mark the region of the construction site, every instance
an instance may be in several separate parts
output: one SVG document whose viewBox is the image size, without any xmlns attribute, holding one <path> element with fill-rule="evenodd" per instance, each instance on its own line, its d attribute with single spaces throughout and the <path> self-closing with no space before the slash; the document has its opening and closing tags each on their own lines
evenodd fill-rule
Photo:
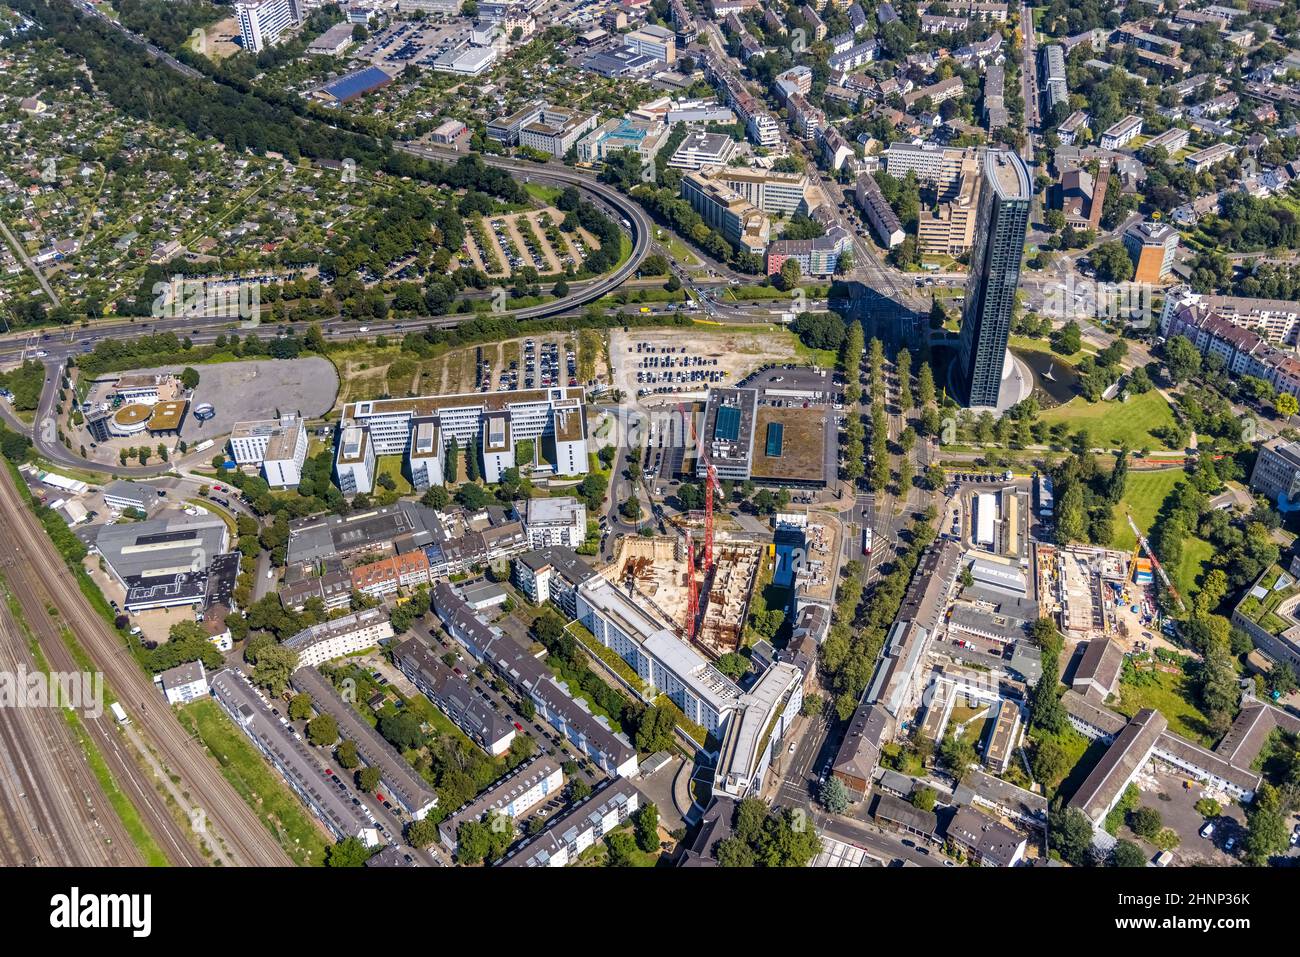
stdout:
<svg viewBox="0 0 1300 957">
<path fill-rule="evenodd" d="M 684 535 L 628 536 L 621 538 L 613 560 L 601 574 L 624 590 L 630 588 L 710 660 L 741 649 L 746 617 L 766 546 L 754 542 L 726 539 L 717 541 L 711 563 L 705 565 L 704 546 L 688 529 Z"/>
<path fill-rule="evenodd" d="M 1068 639 L 1083 640 L 1105 637 L 1131 640 L 1153 626 L 1156 612 L 1151 561 L 1139 555 L 1095 547 L 1079 546 L 1056 547 L 1040 545 L 1037 550 L 1038 591 L 1045 611 L 1054 613 L 1063 633 Z"/>
</svg>

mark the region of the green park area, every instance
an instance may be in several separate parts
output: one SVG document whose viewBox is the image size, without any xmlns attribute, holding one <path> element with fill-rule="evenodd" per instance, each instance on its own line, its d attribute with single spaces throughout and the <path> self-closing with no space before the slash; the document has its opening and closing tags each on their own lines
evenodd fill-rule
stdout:
<svg viewBox="0 0 1300 957">
<path fill-rule="evenodd" d="M 1079 396 L 1061 406 L 1044 410 L 1039 417 L 1050 426 L 1062 422 L 1066 423 L 1072 431 L 1085 429 L 1090 433 L 1093 447 L 1118 447 L 1125 443 L 1132 449 L 1164 450 L 1168 447 L 1152 434 L 1152 430 L 1175 425 L 1173 413 L 1164 397 L 1154 389 L 1143 394 L 1131 396 L 1125 401 L 1116 400 L 1091 403 Z"/>
<path fill-rule="evenodd" d="M 1125 516 L 1130 515 L 1144 535 L 1150 535 L 1161 507 L 1170 494 L 1188 479 L 1181 467 L 1150 471 L 1130 471 L 1127 479 L 1125 493 L 1119 505 L 1115 506 L 1113 547 L 1123 550 L 1135 549 L 1137 542 Z M 1195 583 L 1213 557 L 1213 547 L 1204 540 L 1193 538 L 1185 541 L 1181 558 L 1177 566 L 1168 570 L 1180 591 L 1186 594 L 1191 592 Z"/>
</svg>

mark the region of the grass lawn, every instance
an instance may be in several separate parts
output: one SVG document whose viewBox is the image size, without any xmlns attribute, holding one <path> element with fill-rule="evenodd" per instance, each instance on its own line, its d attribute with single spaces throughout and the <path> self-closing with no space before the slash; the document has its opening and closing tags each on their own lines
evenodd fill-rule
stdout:
<svg viewBox="0 0 1300 957">
<path fill-rule="evenodd" d="M 390 475 L 396 483 L 396 491 L 398 495 L 408 495 L 413 493 L 413 488 L 402 472 L 403 456 L 399 455 L 377 457 L 376 484 L 381 476 Z"/>
<path fill-rule="evenodd" d="M 1043 411 L 1039 418 L 1050 426 L 1063 421 L 1073 429 L 1086 428 L 1090 432 L 1094 446 L 1118 446 L 1126 442 L 1133 449 L 1149 448 L 1153 450 L 1163 450 L 1169 447 L 1151 435 L 1151 429 L 1175 424 L 1173 414 L 1167 402 L 1159 392 L 1152 390 L 1144 394 L 1130 397 L 1126 402 L 1117 400 L 1089 403 L 1079 396 L 1064 405 Z"/>
<path fill-rule="evenodd" d="M 188 730 L 199 737 L 221 766 L 223 775 L 260 818 L 288 855 L 299 865 L 322 865 L 328 841 L 306 809 L 212 700 L 202 700 L 179 709 L 179 718 Z"/>
<path fill-rule="evenodd" d="M 1182 467 L 1150 471 L 1130 471 L 1126 483 L 1125 493 L 1121 502 L 1115 509 L 1113 546 L 1119 549 L 1133 549 L 1136 545 L 1136 539 L 1125 518 L 1126 513 L 1131 513 L 1134 521 L 1144 534 L 1149 534 L 1158 512 L 1166 499 L 1173 491 L 1187 480 Z"/>
<path fill-rule="evenodd" d="M 533 182 L 529 182 L 525 184 L 525 190 L 533 197 L 548 206 L 554 206 L 562 191 L 559 187 L 550 186 Z"/>
<path fill-rule="evenodd" d="M 1079 351 L 1066 355 L 1057 352 L 1052 348 L 1050 338 L 1031 338 L 1023 336 L 1010 336 L 1008 342 L 1010 348 L 1048 353 L 1064 363 L 1075 365 L 1084 357 L 1095 354 L 1096 350 L 1085 342 Z"/>
<path fill-rule="evenodd" d="M 1130 718 L 1143 708 L 1158 709 L 1168 721 L 1170 730 L 1207 747 L 1213 746 L 1215 738 L 1209 729 L 1205 715 L 1191 703 L 1195 692 L 1187 675 L 1181 672 L 1176 674 L 1160 671 L 1143 671 L 1134 682 L 1127 668 L 1119 689 L 1120 701 L 1114 708 Z"/>
</svg>

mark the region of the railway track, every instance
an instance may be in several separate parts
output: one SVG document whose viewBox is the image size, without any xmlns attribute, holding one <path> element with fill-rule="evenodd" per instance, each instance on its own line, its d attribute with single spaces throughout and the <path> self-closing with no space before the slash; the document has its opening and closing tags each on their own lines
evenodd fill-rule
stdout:
<svg viewBox="0 0 1300 957">
<path fill-rule="evenodd" d="M 99 786 L 64 716 L 52 707 L 4 707 L 0 709 L 0 857 L 7 866 L 86 866 L 139 865 L 144 863 Z M 27 646 L 25 630 L 10 612 L 6 601 L 0 600 L 0 668 L 14 675 L 37 671 L 37 663 Z M 11 573 L 15 564 L 8 558 L 3 571 Z"/>
<path fill-rule="evenodd" d="M 172 865 L 205 866 L 207 860 L 193 842 L 193 834 L 179 823 L 152 779 L 141 767 L 138 758 L 131 752 L 108 712 L 97 715 L 82 713 L 82 724 L 93 745 L 105 760 L 119 789 L 136 807 L 154 839 Z M 27 616 L 52 671 L 74 673 L 83 670 L 62 638 L 60 620 L 40 611 L 57 605 L 40 576 L 17 576 L 10 586 L 20 603 L 29 611 Z M 26 556 L 19 545 L 14 556 L 20 564 L 25 564 Z"/>
<path fill-rule="evenodd" d="M 288 866 L 292 863 L 262 822 L 223 777 L 216 763 L 170 714 L 158 698 L 154 686 L 118 638 L 86 602 L 75 579 L 33 515 L 22 500 L 7 471 L 0 483 L 0 526 L 8 529 L 13 547 L 24 556 L 5 570 L 15 594 L 36 606 L 30 617 L 49 616 L 41 596 L 47 596 L 49 606 L 56 609 L 111 687 L 167 772 L 179 776 L 191 806 L 183 810 L 189 815 L 202 815 L 206 835 L 217 843 L 233 863 L 248 866 Z M 164 852 L 187 856 L 175 844 L 174 821 L 169 812 L 170 827 L 142 808 L 162 831 Z M 136 796 L 147 780 L 138 769 L 122 783 L 128 794 Z M 150 782 L 146 790 L 156 795 Z"/>
</svg>

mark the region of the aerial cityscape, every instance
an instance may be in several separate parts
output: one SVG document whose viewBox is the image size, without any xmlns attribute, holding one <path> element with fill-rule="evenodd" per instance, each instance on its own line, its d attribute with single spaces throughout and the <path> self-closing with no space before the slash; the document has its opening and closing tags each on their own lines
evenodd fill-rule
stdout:
<svg viewBox="0 0 1300 957">
<path fill-rule="evenodd" d="M 1282 868 L 1300 865 L 1300 18 L 1297 0 L 775 0 L 0 0 L 0 864 L 12 868 L 902 868 L 1152 868 Z"/>
</svg>

